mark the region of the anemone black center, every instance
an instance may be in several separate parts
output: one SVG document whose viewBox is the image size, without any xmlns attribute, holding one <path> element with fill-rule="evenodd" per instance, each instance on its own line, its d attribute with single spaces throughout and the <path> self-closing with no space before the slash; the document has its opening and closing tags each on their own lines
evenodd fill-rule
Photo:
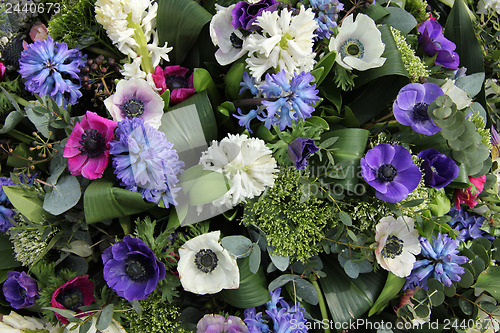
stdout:
<svg viewBox="0 0 500 333">
<path fill-rule="evenodd" d="M 390 164 L 383 164 L 378 170 L 378 171 L 377 175 L 379 179 L 385 182 L 389 182 L 393 180 L 397 175 L 397 171 L 395 167 Z"/>
<path fill-rule="evenodd" d="M 74 311 L 79 311 L 79 307 L 84 306 L 84 297 L 83 293 L 80 289 L 76 288 L 66 288 L 60 292 L 56 298 L 57 301 L 61 304 L 67 309 Z"/>
<path fill-rule="evenodd" d="M 430 118 L 427 111 L 429 105 L 426 103 L 421 102 L 416 104 L 413 108 L 413 120 L 419 122 L 427 121 L 431 119 Z"/>
<path fill-rule="evenodd" d="M 18 288 L 18 292 L 22 299 L 23 297 L 23 299 L 27 296 L 27 292 L 26 289 L 25 289 L 19 285 Z"/>
<path fill-rule="evenodd" d="M 187 79 L 183 76 L 177 75 L 171 75 L 166 78 L 166 82 L 167 88 L 171 91 L 175 89 L 185 88 L 189 87 Z"/>
<path fill-rule="evenodd" d="M 386 258 L 394 259 L 394 258 L 402 253 L 403 249 L 403 240 L 402 240 L 396 236 L 392 235 L 390 235 L 387 239 L 384 247 L 382 251 L 382 255 Z"/>
<path fill-rule="evenodd" d="M 251 5 L 248 7 L 247 12 L 249 14 L 253 16 L 257 15 L 259 10 L 262 8 L 264 8 L 268 5 L 264 3 L 262 4 L 256 3 L 258 4 Z"/>
<path fill-rule="evenodd" d="M 82 155 L 86 155 L 90 158 L 98 157 L 104 153 L 106 146 L 105 140 L 101 133 L 94 129 L 86 129 L 82 135 L 79 143 L 83 146 L 79 148 Z"/>
<path fill-rule="evenodd" d="M 128 277 L 133 281 L 138 282 L 147 280 L 149 275 L 145 266 L 141 261 L 136 258 L 130 258 L 126 260 L 125 271 Z"/>
<path fill-rule="evenodd" d="M 360 49 L 358 45 L 354 44 L 350 44 L 347 48 L 347 53 L 352 56 L 356 56 L 360 53 Z"/>
<path fill-rule="evenodd" d="M 212 250 L 208 249 L 201 249 L 195 256 L 195 265 L 196 265 L 198 269 L 205 273 L 209 273 L 213 271 L 217 266 L 218 262 L 218 258 L 216 254 Z"/>
<path fill-rule="evenodd" d="M 127 118 L 130 118 L 139 117 L 144 113 L 145 107 L 144 103 L 141 100 L 134 98 L 128 100 L 123 104 L 121 108 L 124 114 Z"/>
<path fill-rule="evenodd" d="M 243 40 L 241 39 L 233 32 L 230 36 L 230 40 L 234 48 L 241 49 L 243 44 Z"/>
</svg>

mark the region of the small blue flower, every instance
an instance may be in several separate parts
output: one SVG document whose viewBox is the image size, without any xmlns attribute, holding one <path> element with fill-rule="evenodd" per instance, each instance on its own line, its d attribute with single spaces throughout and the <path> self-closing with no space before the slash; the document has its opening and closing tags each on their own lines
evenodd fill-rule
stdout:
<svg viewBox="0 0 500 333">
<path fill-rule="evenodd" d="M 248 72 L 245 71 L 243 74 L 243 82 L 240 83 L 241 88 L 239 92 L 240 96 L 244 91 L 248 90 L 253 94 L 251 95 L 257 96 L 259 92 L 259 90 L 255 84 L 255 80 L 253 77 L 249 76 Z"/>
<path fill-rule="evenodd" d="M 447 286 L 451 286 L 453 281 L 460 281 L 461 276 L 466 270 L 460 266 L 470 260 L 465 256 L 458 256 L 459 251 L 455 248 L 459 245 L 459 241 L 454 240 L 447 235 L 439 233 L 437 237 L 432 236 L 432 243 L 424 237 L 420 237 L 421 253 L 426 259 L 416 261 L 413 267 L 412 273 L 407 278 L 404 289 L 414 289 L 418 287 L 427 289 L 427 280 L 432 277 Z"/>
<path fill-rule="evenodd" d="M 11 219 L 12 219 L 14 215 L 14 211 L 6 207 L 2 206 L 0 206 L 0 232 L 5 233 L 7 232 L 9 228 L 13 227 L 13 225 L 10 220 Z"/>
<path fill-rule="evenodd" d="M 21 58 L 19 62 L 20 68 L 19 72 L 26 81 L 25 86 L 28 91 L 43 96 L 48 95 L 56 101 L 57 105 L 66 107 L 67 104 L 75 104 L 81 95 L 80 88 L 79 67 L 85 64 L 79 49 L 68 49 L 68 45 L 65 43 L 54 42 L 50 36 L 43 40 L 38 40 L 33 43 L 28 45 L 28 48 L 21 53 Z"/>
<path fill-rule="evenodd" d="M 344 9 L 344 5 L 337 0 L 310 0 L 310 5 L 317 14 L 316 21 L 319 26 L 315 32 L 317 35 L 316 39 L 321 38 L 325 38 L 329 39 L 333 33 L 332 29 L 337 26 L 338 13 Z"/>
<path fill-rule="evenodd" d="M 244 115 L 239 107 L 237 110 L 238 114 L 239 115 L 233 114 L 233 116 L 239 120 L 238 123 L 240 126 L 244 127 L 251 133 L 253 132 L 250 128 L 250 123 L 253 119 L 257 118 L 257 114 L 258 110 L 256 109 L 251 110 L 248 114 Z"/>
<path fill-rule="evenodd" d="M 481 228 L 486 218 L 482 216 L 473 213 L 469 213 L 464 209 L 459 210 L 452 206 L 448 214 L 453 218 L 447 223 L 450 225 L 456 230 L 459 231 L 459 235 L 457 237 L 458 240 L 465 241 L 482 237 L 486 238 L 491 241 L 493 241 L 494 237 L 483 230 L 479 228 Z"/>
<path fill-rule="evenodd" d="M 110 143 L 110 154 L 113 155 L 112 162 L 116 175 L 126 189 L 141 193 L 144 199 L 158 203 L 162 202 L 167 209 L 171 203 L 175 205 L 174 195 L 177 190 L 174 186 L 178 181 L 177 176 L 184 164 L 179 158 L 173 144 L 166 140 L 164 134 L 139 118 L 131 118 L 119 122 L 115 133 L 116 139 Z"/>
</svg>

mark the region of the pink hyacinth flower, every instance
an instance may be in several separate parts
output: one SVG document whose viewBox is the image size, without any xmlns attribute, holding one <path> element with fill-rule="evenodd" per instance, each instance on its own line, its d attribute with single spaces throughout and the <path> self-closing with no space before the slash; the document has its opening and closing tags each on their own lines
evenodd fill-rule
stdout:
<svg viewBox="0 0 500 333">
<path fill-rule="evenodd" d="M 117 125 L 117 122 L 98 116 L 96 113 L 88 111 L 80 123 L 76 124 L 66 143 L 63 156 L 68 158 L 68 168 L 72 175 L 81 175 L 89 180 L 101 178 L 108 164 L 110 143 L 114 137 L 114 131 Z"/>
<path fill-rule="evenodd" d="M 155 71 L 152 76 L 156 86 L 159 90 L 160 95 L 168 89 L 170 90 L 170 103 L 175 104 L 179 103 L 190 97 L 196 93 L 193 83 L 193 74 L 186 78 L 189 69 L 176 65 L 174 66 L 168 66 L 163 69 L 159 66 L 155 67 Z"/>
<path fill-rule="evenodd" d="M 486 175 L 479 177 L 469 177 L 469 182 L 473 184 L 466 189 L 455 190 L 455 205 L 458 210 L 460 210 L 460 205 L 463 203 L 467 204 L 472 210 L 477 204 L 477 200 L 476 202 L 477 197 L 483 190 L 486 179 Z"/>
</svg>

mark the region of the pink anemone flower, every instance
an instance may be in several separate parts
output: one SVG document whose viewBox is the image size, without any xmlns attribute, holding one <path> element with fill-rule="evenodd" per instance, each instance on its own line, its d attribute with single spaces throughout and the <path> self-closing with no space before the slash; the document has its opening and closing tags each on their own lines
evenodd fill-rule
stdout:
<svg viewBox="0 0 500 333">
<path fill-rule="evenodd" d="M 469 181 L 472 185 L 466 189 L 455 190 L 455 205 L 458 210 L 460 210 L 460 206 L 463 202 L 468 205 L 470 209 L 474 208 L 477 204 L 476 200 L 478 196 L 483 190 L 486 179 L 486 175 L 479 177 L 469 177 Z"/>
<path fill-rule="evenodd" d="M 89 180 L 101 178 L 108 164 L 110 143 L 114 137 L 114 131 L 117 126 L 117 122 L 98 116 L 96 113 L 88 111 L 80 123 L 76 124 L 66 143 L 63 156 L 68 158 L 68 168 L 72 175 L 81 175 Z"/>
<path fill-rule="evenodd" d="M 79 276 L 66 282 L 55 290 L 51 299 L 51 304 L 54 308 L 71 310 L 77 312 L 81 312 L 80 307 L 86 306 L 96 301 L 94 294 L 94 283 L 88 280 L 88 274 L 83 276 Z M 64 324 L 68 324 L 69 322 L 67 318 L 55 312 L 56 318 Z"/>
<path fill-rule="evenodd" d="M 174 66 L 168 66 L 163 69 L 159 66 L 156 67 L 155 71 L 152 75 L 155 84 L 158 89 L 160 94 L 163 94 L 168 88 L 170 91 L 170 100 L 171 104 L 176 104 L 181 102 L 190 97 L 196 93 L 193 83 L 193 74 L 186 78 L 189 69 L 176 65 Z"/>
</svg>

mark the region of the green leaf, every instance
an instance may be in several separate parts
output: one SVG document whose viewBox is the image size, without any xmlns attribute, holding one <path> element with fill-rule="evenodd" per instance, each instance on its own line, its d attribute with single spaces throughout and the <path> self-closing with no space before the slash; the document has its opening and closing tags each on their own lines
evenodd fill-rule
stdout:
<svg viewBox="0 0 500 333">
<path fill-rule="evenodd" d="M 274 290 L 283 286 L 289 282 L 293 281 L 297 281 L 301 279 L 302 278 L 298 275 L 290 274 L 284 274 L 275 279 L 269 284 L 268 289 L 271 292 L 275 291 Z"/>
<path fill-rule="evenodd" d="M 352 260 L 348 260 L 344 263 L 344 267 L 343 267 L 345 272 L 351 279 L 355 279 L 358 277 L 360 272 L 360 268 L 358 264 Z"/>
<path fill-rule="evenodd" d="M 359 317 L 372 307 L 377 296 L 381 291 L 386 278 L 384 272 L 362 274 L 356 279 L 349 278 L 333 256 L 327 256 L 323 261 L 325 264 L 323 270 L 328 276 L 319 280 L 322 290 L 333 320 L 340 323 L 348 322 Z"/>
<path fill-rule="evenodd" d="M 382 291 L 369 311 L 368 316 L 372 316 L 374 314 L 379 314 L 389 303 L 393 299 L 397 296 L 404 284 L 406 280 L 395 275 L 391 272 L 389 272 L 384 287 Z"/>
<path fill-rule="evenodd" d="M 473 286 L 475 288 L 479 288 L 483 289 L 487 291 L 498 301 L 500 301 L 500 266 L 489 266 L 486 270 L 480 273 L 478 278 L 476 282 Z"/>
<path fill-rule="evenodd" d="M 458 78 L 455 83 L 457 87 L 465 91 L 470 97 L 474 97 L 480 92 L 483 87 L 485 77 L 485 73 L 481 72 L 480 73 L 476 73 Z"/>
<path fill-rule="evenodd" d="M 16 260 L 14 254 L 13 250 L 12 245 L 8 236 L 4 233 L 0 233 L 0 258 L 3 258 L 0 261 L 0 270 L 10 269 L 21 266 L 22 264 Z"/>
<path fill-rule="evenodd" d="M 16 125 L 25 117 L 23 113 L 19 111 L 15 110 L 10 112 L 6 118 L 2 127 L 0 130 L 0 134 L 4 134 L 10 131 L 15 128 Z"/>
<path fill-rule="evenodd" d="M 320 144 L 321 148 L 322 148 L 326 149 L 330 147 L 337 142 L 339 138 L 337 137 L 331 137 L 325 140 Z"/>
<path fill-rule="evenodd" d="M 329 130 L 329 124 L 322 118 L 317 116 L 313 116 L 305 120 L 306 122 L 324 130 Z"/>
<path fill-rule="evenodd" d="M 84 194 L 84 210 L 86 222 L 90 224 L 102 221 L 107 219 L 111 219 L 141 213 L 155 206 L 154 203 L 144 201 L 140 193 L 129 191 L 121 188 L 113 187 L 113 182 L 105 179 L 99 179 L 92 182 L 87 188 Z"/>
<path fill-rule="evenodd" d="M 284 271 L 288 268 L 289 264 L 289 260 L 290 261 L 288 256 L 277 256 L 270 254 L 273 252 L 268 246 L 268 252 L 272 262 L 280 271 Z"/>
<path fill-rule="evenodd" d="M 414 16 L 402 9 L 398 7 L 388 7 L 384 8 L 389 12 L 390 15 L 386 16 L 381 20 L 376 23 L 381 24 L 385 24 L 391 26 L 400 31 L 403 35 L 407 35 L 418 23 Z"/>
<path fill-rule="evenodd" d="M 319 76 L 315 81 L 314 83 L 316 84 L 317 89 L 330 72 L 335 62 L 336 54 L 336 52 L 331 51 L 325 55 L 315 64 L 314 68 L 323 68 L 323 70 Z"/>
<path fill-rule="evenodd" d="M 180 177 L 180 185 L 189 200 L 189 204 L 192 206 L 200 205 L 210 203 L 224 195 L 230 187 L 230 182 L 222 173 L 206 170 L 205 171 L 201 165 L 195 165 L 184 172 Z"/>
<path fill-rule="evenodd" d="M 81 196 L 81 190 L 80 185 L 76 177 L 71 175 L 61 177 L 58 181 L 57 184 L 52 187 L 50 191 L 46 193 L 43 203 L 43 208 L 48 212 L 56 216 L 61 214 L 73 207 L 77 204 Z"/>
<path fill-rule="evenodd" d="M 389 15 L 389 13 L 386 8 L 382 7 L 379 3 L 375 3 L 374 4 L 369 6 L 368 8 L 361 10 L 361 12 L 371 17 L 376 22 Z"/>
<path fill-rule="evenodd" d="M 174 64 L 181 64 L 189 52 L 196 42 L 199 35 L 204 25 L 211 20 L 212 15 L 196 2 L 191 0 L 158 0 L 157 23 L 157 28 L 159 39 L 159 44 L 162 45 L 168 40 L 168 45 L 174 48 L 169 54 L 170 62 Z"/>
<path fill-rule="evenodd" d="M 231 100 L 235 100 L 239 97 L 240 85 L 243 79 L 243 74 L 245 66 L 242 62 L 237 62 L 232 65 L 230 69 L 227 73 L 224 78 L 225 88 L 225 93 Z"/>
<path fill-rule="evenodd" d="M 217 138 L 217 125 L 211 104 L 206 91 L 203 91 L 178 104 L 171 108 L 162 117 L 162 121 L 159 130 L 165 134 L 166 139 L 172 143 L 179 154 L 191 151 L 200 147 L 206 147 L 207 143 Z"/>
<path fill-rule="evenodd" d="M 65 309 L 61 309 L 52 307 L 42 307 L 42 310 L 48 310 L 53 311 L 68 319 L 73 318 L 75 317 L 76 313 L 76 312 L 69 310 Z"/>
<path fill-rule="evenodd" d="M 92 318 L 87 318 L 87 320 L 82 323 L 79 327 L 78 333 L 86 333 L 91 329 L 93 322 L 92 323 Z"/>
<path fill-rule="evenodd" d="M 249 264 L 249 257 L 238 260 L 238 264 L 240 275 L 240 285 L 238 289 L 232 290 L 223 290 L 220 294 L 223 299 L 230 305 L 240 308 L 247 308 L 260 306 L 270 301 L 270 294 L 266 287 L 267 283 L 262 266 L 255 275 L 250 271 Z"/>
<path fill-rule="evenodd" d="M 3 93 L 11 103 L 15 110 L 21 113 L 22 113 L 22 111 L 14 97 L 10 94 L 2 87 L 0 85 L 0 88 Z"/>
<path fill-rule="evenodd" d="M 261 252 L 260 247 L 258 243 L 254 243 L 253 246 L 252 251 L 250 255 L 249 262 L 250 270 L 253 274 L 257 273 L 260 266 L 261 260 Z"/>
<path fill-rule="evenodd" d="M 338 214 L 339 219 L 341 220 L 344 225 L 348 226 L 352 226 L 352 220 L 350 216 L 345 212 L 344 211 L 340 211 Z"/>
<path fill-rule="evenodd" d="M 474 277 L 470 270 L 466 268 L 464 272 L 460 277 L 461 277 L 461 279 L 458 283 L 459 286 L 463 288 L 469 288 L 474 282 Z"/>
<path fill-rule="evenodd" d="M 14 207 L 23 215 L 29 220 L 33 222 L 37 222 L 41 223 L 47 220 L 52 215 L 47 212 L 43 209 L 43 200 L 34 192 L 19 185 L 13 185 L 9 186 L 2 186 L 5 193 Z"/>
<path fill-rule="evenodd" d="M 252 251 L 253 246 L 251 240 L 246 237 L 238 235 L 233 236 L 228 236 L 221 239 L 221 244 L 223 248 L 224 248 L 231 254 L 237 258 L 243 258 L 250 255 Z"/>
<path fill-rule="evenodd" d="M 300 279 L 291 283 L 295 285 L 294 286 L 293 290 L 296 292 L 297 296 L 301 298 L 306 302 L 313 305 L 317 305 L 319 301 L 318 294 L 318 293 L 314 287 L 311 282 L 308 281 L 303 279 Z"/>
<path fill-rule="evenodd" d="M 113 318 L 114 305 L 112 304 L 108 304 L 102 311 L 100 314 L 99 318 L 96 325 L 96 329 L 102 331 L 108 328 L 109 324 L 110 325 Z"/>
<path fill-rule="evenodd" d="M 197 92 L 201 92 L 207 90 L 213 102 L 217 105 L 221 103 L 221 97 L 210 74 L 206 69 L 202 68 L 195 68 L 193 75 L 193 84 Z"/>
</svg>

